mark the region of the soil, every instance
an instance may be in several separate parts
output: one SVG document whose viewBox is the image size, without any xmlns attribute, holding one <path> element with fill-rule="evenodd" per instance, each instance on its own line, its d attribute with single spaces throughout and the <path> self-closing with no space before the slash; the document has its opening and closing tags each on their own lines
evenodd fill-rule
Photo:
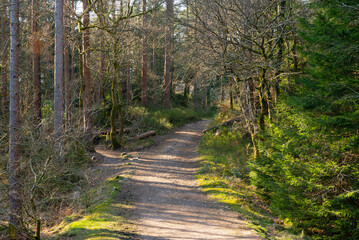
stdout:
<svg viewBox="0 0 359 240">
<path fill-rule="evenodd" d="M 197 148 L 202 136 L 202 130 L 206 128 L 208 121 L 204 120 L 186 125 L 165 136 L 155 137 L 156 146 L 137 152 L 127 153 L 131 158 L 128 170 L 132 175 L 124 182 L 118 198 L 119 202 L 130 199 L 134 207 L 130 221 L 131 229 L 135 229 L 135 233 L 130 239 L 162 240 L 183 239 L 188 240 L 233 239 L 261 239 L 254 231 L 249 228 L 236 212 L 231 211 L 228 207 L 208 199 L 206 194 L 202 192 L 194 176 L 199 168 Z M 121 152 L 109 152 L 99 148 L 97 152 L 105 156 L 105 160 L 102 165 L 102 169 L 111 175 L 111 171 L 116 171 L 118 160 L 122 158 Z"/>
</svg>

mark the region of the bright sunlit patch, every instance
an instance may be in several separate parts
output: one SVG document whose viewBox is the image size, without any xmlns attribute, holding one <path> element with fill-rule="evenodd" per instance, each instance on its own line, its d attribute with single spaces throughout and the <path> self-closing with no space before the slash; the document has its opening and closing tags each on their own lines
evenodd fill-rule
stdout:
<svg viewBox="0 0 359 240">
<path fill-rule="evenodd" d="M 174 133 L 179 134 L 186 134 L 196 136 L 200 135 L 199 134 L 195 132 L 180 131 L 177 131 Z"/>
</svg>

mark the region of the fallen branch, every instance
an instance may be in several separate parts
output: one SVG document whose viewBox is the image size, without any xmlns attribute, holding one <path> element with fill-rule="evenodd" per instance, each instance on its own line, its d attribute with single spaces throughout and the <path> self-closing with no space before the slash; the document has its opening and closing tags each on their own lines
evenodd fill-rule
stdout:
<svg viewBox="0 0 359 240">
<path fill-rule="evenodd" d="M 238 116 L 236 117 L 221 123 L 217 124 L 216 125 L 204 130 L 203 129 L 203 133 L 205 133 L 209 131 L 214 131 L 218 130 L 221 126 L 225 126 L 232 125 L 233 123 L 241 120 L 241 117 Z"/>
<path fill-rule="evenodd" d="M 140 140 L 143 139 L 150 138 L 148 137 L 154 136 L 156 135 L 156 131 L 151 131 L 144 133 L 137 136 L 136 135 L 136 139 Z"/>
</svg>

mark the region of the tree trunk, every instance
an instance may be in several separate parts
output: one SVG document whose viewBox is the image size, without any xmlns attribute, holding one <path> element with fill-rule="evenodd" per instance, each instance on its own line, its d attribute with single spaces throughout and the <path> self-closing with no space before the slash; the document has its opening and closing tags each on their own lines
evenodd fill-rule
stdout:
<svg viewBox="0 0 359 240">
<path fill-rule="evenodd" d="M 156 59 L 155 43 L 153 43 L 152 48 L 152 72 L 156 74 L 157 74 L 157 70 Z"/>
<path fill-rule="evenodd" d="M 205 111 L 207 110 L 207 86 L 205 86 L 205 83 L 202 89 L 202 110 Z"/>
<path fill-rule="evenodd" d="M 55 151 L 56 157 L 59 161 L 63 160 L 63 125 L 63 93 L 62 89 L 63 85 L 63 68 L 64 64 L 63 57 L 63 52 L 64 48 L 63 43 L 63 0 L 56 0 L 55 19 L 55 58 L 54 89 L 54 121 L 55 143 Z"/>
<path fill-rule="evenodd" d="M 105 63 L 105 52 L 104 48 L 105 46 L 104 40 L 105 39 L 101 38 L 100 43 L 101 54 L 100 61 L 100 83 L 98 84 L 97 95 L 97 103 L 100 104 L 101 104 L 102 98 L 102 87 L 105 81 L 106 64 Z"/>
<path fill-rule="evenodd" d="M 167 20 L 166 29 L 165 50 L 165 57 L 164 78 L 164 95 L 163 104 L 165 109 L 169 109 L 170 107 L 170 103 L 171 81 L 171 70 L 172 62 L 171 64 L 172 46 L 172 35 L 173 13 L 173 0 L 166 0 L 167 8 Z"/>
<path fill-rule="evenodd" d="M 221 79 L 221 103 L 223 103 L 225 98 L 225 92 L 224 85 L 223 80 L 224 82 L 224 77 L 222 74 Z"/>
<path fill-rule="evenodd" d="M 32 0 L 32 19 L 33 51 L 33 87 L 33 100 L 34 120 L 37 125 L 41 122 L 41 84 L 40 61 L 40 40 L 38 23 L 39 19 L 39 0 Z"/>
<path fill-rule="evenodd" d="M 143 13 L 142 18 L 143 16 L 142 23 L 142 35 L 143 33 L 142 42 L 142 89 L 141 98 L 142 106 L 145 107 L 147 106 L 148 90 L 148 86 L 147 67 L 147 32 L 146 13 L 147 9 L 146 8 L 146 0 L 142 0 Z"/>
<path fill-rule="evenodd" d="M 18 236 L 20 227 L 22 211 L 21 186 L 20 179 L 21 174 L 20 151 L 20 119 L 19 96 L 19 44 L 19 0 L 11 0 L 11 10 L 10 19 L 11 23 L 10 34 L 11 47 L 10 54 L 10 135 L 9 158 L 9 182 L 10 214 L 10 239 L 18 239 Z"/>
<path fill-rule="evenodd" d="M 229 89 L 230 87 L 229 91 L 229 95 L 231 96 L 229 96 L 230 100 L 230 109 L 233 109 L 234 108 L 233 103 L 233 83 L 234 82 L 230 81 Z"/>
<path fill-rule="evenodd" d="M 68 41 L 65 41 L 64 54 L 64 77 L 65 85 L 64 83 L 65 97 L 65 124 L 66 128 L 69 128 L 70 124 L 70 112 L 71 114 L 70 107 L 71 98 L 70 91 L 70 83 L 71 79 L 70 70 L 69 47 Z M 66 36 L 68 34 L 68 30 L 67 25 L 68 20 L 65 19 L 65 32 Z M 65 4 L 68 4 L 69 0 L 65 0 Z"/>
<path fill-rule="evenodd" d="M 156 131 L 152 130 L 152 131 L 147 132 L 139 135 L 134 138 L 138 140 L 139 140 L 148 138 L 152 136 L 155 136 L 156 135 Z"/>
<path fill-rule="evenodd" d="M 197 73 L 196 71 L 194 78 L 194 85 L 193 96 L 194 106 L 194 110 L 196 113 L 199 109 L 198 102 L 198 78 Z"/>
<path fill-rule="evenodd" d="M 265 97 L 266 85 L 266 78 L 265 76 L 266 72 L 263 68 L 261 71 L 260 82 L 260 84 L 258 88 L 258 92 L 260 105 L 260 118 L 259 123 L 261 130 L 265 130 L 265 122 L 264 118 L 267 113 L 268 115 L 268 109 L 267 102 Z"/>
<path fill-rule="evenodd" d="M 90 142 L 92 137 L 91 134 L 92 127 L 91 110 L 91 80 L 89 64 L 90 64 L 90 34 L 89 29 L 85 29 L 83 33 L 83 73 L 85 86 L 83 100 L 84 100 L 83 105 L 83 115 L 84 125 L 85 141 Z M 90 21 L 90 15 L 88 10 L 84 15 L 83 22 L 84 28 L 88 28 Z M 83 6 L 84 12 L 89 7 L 88 0 L 83 0 Z"/>
<path fill-rule="evenodd" d="M 120 0 L 120 17 L 123 17 L 124 11 L 123 4 L 123 0 Z"/>
<path fill-rule="evenodd" d="M 127 75 L 126 82 L 126 102 L 127 106 L 129 106 L 131 101 L 131 70 L 129 66 L 125 69 L 127 69 L 127 72 L 126 77 Z"/>
<path fill-rule="evenodd" d="M 188 98 L 190 91 L 190 83 L 188 77 L 186 80 L 183 94 L 186 99 L 188 100 Z"/>
<path fill-rule="evenodd" d="M 71 116 L 70 117 L 71 112 L 70 107 L 71 102 L 70 85 L 71 78 L 70 75 L 70 63 L 68 46 L 66 43 L 64 51 L 64 78 L 65 82 L 64 86 L 65 96 L 65 124 L 68 129 L 69 129 Z"/>
<path fill-rule="evenodd" d="M 276 69 L 277 67 L 275 74 L 275 82 L 274 80 L 275 88 L 275 93 L 274 102 L 277 102 L 280 94 L 280 81 L 281 67 L 283 63 L 284 42 L 284 38 L 282 34 L 282 31 L 278 31 L 279 35 L 280 34 L 278 42 L 278 51 Z M 283 21 L 284 19 L 284 10 L 286 5 L 286 1 L 281 1 L 283 2 L 278 3 L 278 10 L 277 15 L 280 16 L 280 20 Z"/>
<path fill-rule="evenodd" d="M 7 104 L 8 106 L 7 97 L 7 69 L 6 71 L 7 65 L 7 56 L 8 58 L 7 49 L 7 43 L 8 39 L 7 39 L 9 35 L 7 33 L 7 16 L 6 7 L 3 7 L 4 10 L 1 11 L 0 22 L 1 20 L 1 50 L 2 52 L 0 73 L 1 73 L 1 97 L 0 101 L 1 105 L 1 110 L 5 118 L 6 118 L 7 112 Z"/>
<path fill-rule="evenodd" d="M 116 92 L 118 81 L 119 68 L 117 60 L 117 55 L 115 54 L 114 65 L 114 75 L 112 79 L 111 92 L 112 107 L 110 117 L 111 130 L 110 131 L 110 138 L 111 144 L 113 149 L 117 149 L 121 147 L 121 142 L 118 140 L 117 135 L 117 119 L 119 107 L 118 100 Z M 115 52 L 116 54 L 117 49 L 118 48 L 114 47 L 114 54 Z"/>
</svg>

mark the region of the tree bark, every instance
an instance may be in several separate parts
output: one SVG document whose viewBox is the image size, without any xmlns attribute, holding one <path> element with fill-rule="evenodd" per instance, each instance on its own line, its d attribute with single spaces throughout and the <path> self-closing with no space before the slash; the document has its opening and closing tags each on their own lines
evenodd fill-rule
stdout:
<svg viewBox="0 0 359 240">
<path fill-rule="evenodd" d="M 156 135 L 156 131 L 153 130 L 139 135 L 135 137 L 137 138 L 136 139 L 140 140 L 143 139 L 150 138 L 148 137 L 154 136 Z"/>
<path fill-rule="evenodd" d="M 105 47 L 104 39 L 102 38 L 101 37 L 100 44 L 101 53 L 100 62 L 100 83 L 98 84 L 97 95 L 97 103 L 100 104 L 101 104 L 102 100 L 102 87 L 105 81 L 106 64 L 105 61 L 105 51 L 104 47 Z"/>
<path fill-rule="evenodd" d="M 56 157 L 59 161 L 63 161 L 63 130 L 63 93 L 62 89 L 63 85 L 63 66 L 64 68 L 63 53 L 64 48 L 63 41 L 63 0 L 56 0 L 55 15 L 55 62 L 54 85 L 54 121 L 55 143 L 55 151 Z"/>
<path fill-rule="evenodd" d="M 126 75 L 127 77 L 126 82 L 126 102 L 127 106 L 129 106 L 131 101 L 131 70 L 129 66 L 125 69 L 127 69 L 127 73 Z"/>
<path fill-rule="evenodd" d="M 258 89 L 259 100 L 261 109 L 260 112 L 260 116 L 259 123 L 261 130 L 265 131 L 265 120 L 264 118 L 267 113 L 268 115 L 268 110 L 267 101 L 265 97 L 266 83 L 266 75 L 265 77 L 266 72 L 263 68 L 261 71 L 260 82 Z"/>
<path fill-rule="evenodd" d="M 71 79 L 70 68 L 69 48 L 69 45 L 67 40 L 65 40 L 64 55 L 64 77 L 65 85 L 64 83 L 65 99 L 65 124 L 66 128 L 69 128 L 70 124 L 70 113 L 71 115 L 70 106 L 71 101 L 70 88 L 70 83 Z M 65 32 L 66 36 L 68 34 L 68 30 L 67 25 L 68 21 L 65 17 Z M 65 4 L 69 4 L 69 0 L 65 0 Z"/>
<path fill-rule="evenodd" d="M 194 85 L 193 83 L 194 87 L 193 94 L 194 110 L 196 113 L 199 109 L 198 102 L 198 78 L 197 73 L 196 71 L 194 78 Z"/>
<path fill-rule="evenodd" d="M 121 143 L 118 138 L 117 135 L 117 120 L 119 109 L 119 105 L 117 95 L 116 93 L 118 81 L 119 69 L 117 57 L 117 48 L 118 47 L 114 46 L 114 52 L 115 56 L 114 63 L 114 75 L 112 79 L 111 92 L 112 107 L 110 117 L 111 130 L 110 131 L 110 138 L 111 144 L 113 149 L 117 149 L 121 147 Z"/>
<path fill-rule="evenodd" d="M 7 98 L 7 69 L 6 71 L 7 65 L 7 59 L 8 55 L 7 48 L 8 42 L 7 44 L 8 39 L 7 28 L 7 13 L 5 5 L 2 10 L 1 13 L 0 19 L 1 23 L 1 49 L 2 53 L 1 62 L 1 70 L 0 68 L 1 74 L 1 97 L 0 101 L 1 105 L 1 110 L 4 116 L 5 118 L 7 114 L 7 107 L 8 103 Z"/>
<path fill-rule="evenodd" d="M 224 78 L 224 73 L 221 77 L 221 103 L 223 103 L 225 98 L 225 94 L 224 83 L 223 84 Z"/>
<path fill-rule="evenodd" d="M 281 69 L 283 62 L 284 42 L 284 38 L 282 34 L 282 31 L 277 31 L 279 35 L 278 46 L 277 64 L 276 68 L 275 77 L 276 78 L 274 83 L 275 85 L 275 91 L 274 102 L 276 103 L 278 100 L 280 93 L 280 79 Z M 284 19 L 284 10 L 286 5 L 286 1 L 285 0 L 283 1 L 278 3 L 277 15 L 280 16 L 280 20 L 283 21 Z"/>
<path fill-rule="evenodd" d="M 230 97 L 229 95 L 230 101 L 230 109 L 233 109 L 234 108 L 233 103 L 233 83 L 231 79 L 229 87 L 229 93 Z"/>
<path fill-rule="evenodd" d="M 169 109 L 170 108 L 170 104 L 171 82 L 171 67 L 172 63 L 171 59 L 172 55 L 172 35 L 173 13 L 173 0 L 166 0 L 167 8 L 167 17 L 166 30 L 165 28 L 166 33 L 165 46 L 165 57 L 164 78 L 164 95 L 163 104 L 165 109 Z"/>
<path fill-rule="evenodd" d="M 124 13 L 124 8 L 123 7 L 124 3 L 123 5 L 123 0 L 120 0 L 120 17 L 123 17 Z"/>
<path fill-rule="evenodd" d="M 40 61 L 40 40 L 38 23 L 39 19 L 39 1 L 37 0 L 32 0 L 32 24 L 33 46 L 33 67 L 33 95 L 33 100 L 34 120 L 37 125 L 41 122 L 41 84 Z"/>
<path fill-rule="evenodd" d="M 147 67 L 147 32 L 146 13 L 147 9 L 146 8 L 146 0 L 142 0 L 143 15 L 142 16 L 142 35 L 143 33 L 142 42 L 142 89 L 141 98 L 142 106 L 145 107 L 147 106 L 148 96 L 148 86 Z"/>
<path fill-rule="evenodd" d="M 85 29 L 83 33 L 83 72 L 85 87 L 84 91 L 83 104 L 83 114 L 84 126 L 85 140 L 90 142 L 91 138 L 92 123 L 91 108 L 91 78 L 89 65 L 90 63 L 90 34 L 89 29 Z M 90 21 L 90 15 L 88 10 L 84 15 L 83 22 L 84 28 L 88 28 Z M 83 0 L 83 6 L 84 12 L 89 7 L 88 0 Z"/>
<path fill-rule="evenodd" d="M 19 0 L 11 0 L 11 10 L 10 19 L 11 23 L 10 34 L 11 47 L 10 54 L 10 135 L 9 158 L 9 181 L 10 213 L 10 239 L 17 239 L 20 232 L 20 227 L 22 211 L 21 188 L 20 178 L 21 174 L 20 149 L 20 119 L 19 96 L 19 45 L 20 47 L 19 38 Z"/>
<path fill-rule="evenodd" d="M 202 110 L 205 111 L 207 110 L 207 87 L 204 83 L 203 85 L 202 92 Z"/>
</svg>

